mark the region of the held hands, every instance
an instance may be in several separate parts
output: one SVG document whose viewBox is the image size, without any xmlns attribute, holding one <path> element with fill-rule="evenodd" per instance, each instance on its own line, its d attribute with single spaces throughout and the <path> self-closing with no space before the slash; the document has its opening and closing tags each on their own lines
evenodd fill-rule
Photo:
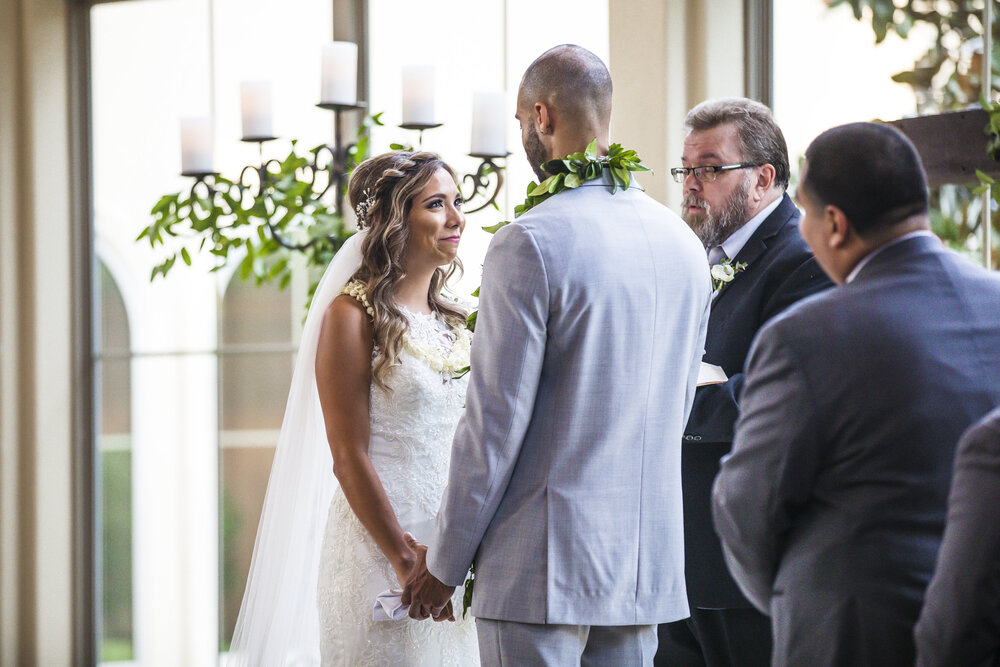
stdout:
<svg viewBox="0 0 1000 667">
<path fill-rule="evenodd" d="M 416 555 L 416 561 L 405 584 L 401 599 L 402 604 L 409 605 L 409 616 L 419 621 L 430 617 L 437 621 L 455 621 L 451 599 L 456 587 L 445 585 L 428 571 L 426 565 L 427 547 L 418 543 L 409 533 L 405 533 L 403 538 Z"/>
</svg>

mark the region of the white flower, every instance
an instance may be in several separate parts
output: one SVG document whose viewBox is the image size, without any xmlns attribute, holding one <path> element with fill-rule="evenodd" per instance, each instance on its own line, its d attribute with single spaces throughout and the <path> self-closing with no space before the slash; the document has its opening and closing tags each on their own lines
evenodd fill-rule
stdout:
<svg viewBox="0 0 1000 667">
<path fill-rule="evenodd" d="M 714 291 L 718 292 L 726 285 L 733 281 L 737 274 L 746 269 L 747 265 L 745 262 L 741 262 L 733 264 L 730 259 L 725 259 L 721 262 L 711 267 L 710 272 Z"/>
<path fill-rule="evenodd" d="M 725 283 L 731 282 L 735 276 L 735 271 L 731 265 L 727 264 L 716 264 L 711 269 L 711 275 L 716 280 Z"/>
<path fill-rule="evenodd" d="M 403 341 L 404 347 L 413 356 L 423 360 L 431 369 L 446 375 L 453 375 L 469 365 L 471 346 L 471 336 L 469 330 L 464 327 L 453 331 L 455 340 L 449 353 L 446 355 L 433 346 L 429 346 L 414 340 L 408 335 L 404 334 Z"/>
</svg>

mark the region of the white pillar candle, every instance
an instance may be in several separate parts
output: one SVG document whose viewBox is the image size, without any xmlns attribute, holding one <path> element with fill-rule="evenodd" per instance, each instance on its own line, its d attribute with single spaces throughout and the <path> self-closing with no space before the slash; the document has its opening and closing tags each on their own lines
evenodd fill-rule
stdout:
<svg viewBox="0 0 1000 667">
<path fill-rule="evenodd" d="M 181 119 L 181 161 L 183 173 L 203 173 L 212 171 L 213 151 L 212 125 L 210 117 L 190 117 Z"/>
<path fill-rule="evenodd" d="M 472 132 L 471 139 L 471 154 L 498 156 L 506 155 L 506 94 L 501 91 L 476 91 L 473 98 Z"/>
<path fill-rule="evenodd" d="M 324 45 L 322 52 L 322 70 L 321 103 L 354 105 L 357 101 L 357 61 L 358 53 L 357 44 L 349 42 L 334 42 Z"/>
<path fill-rule="evenodd" d="M 264 81 L 243 81 L 241 87 L 242 135 L 244 139 L 251 139 L 273 137 L 271 94 L 270 82 Z"/>
<path fill-rule="evenodd" d="M 435 96 L 435 79 L 433 66 L 423 65 L 403 66 L 402 95 L 402 124 L 435 124 L 434 106 Z"/>
</svg>

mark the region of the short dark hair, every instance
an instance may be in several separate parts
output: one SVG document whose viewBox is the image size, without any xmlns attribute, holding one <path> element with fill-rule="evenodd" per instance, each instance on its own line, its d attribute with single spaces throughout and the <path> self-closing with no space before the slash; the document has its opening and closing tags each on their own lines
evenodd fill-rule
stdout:
<svg viewBox="0 0 1000 667">
<path fill-rule="evenodd" d="M 790 174 L 788 152 L 785 139 L 769 108 L 762 103 L 745 98 L 719 98 L 702 102 L 689 111 L 685 119 L 685 127 L 692 131 L 706 131 L 725 124 L 733 124 L 737 129 L 743 161 L 755 164 L 771 164 L 775 170 L 775 182 L 783 189 L 787 188 Z"/>
<path fill-rule="evenodd" d="M 532 103 L 543 99 L 551 101 L 555 107 L 578 118 L 584 118 L 595 113 L 597 118 L 605 122 L 610 121 L 612 96 L 612 80 L 606 65 L 597 55 L 582 47 L 571 44 L 564 44 L 549 49 L 533 61 L 526 70 L 519 87 L 519 93 Z"/>
<path fill-rule="evenodd" d="M 834 205 L 842 210 L 858 233 L 863 236 L 889 227 L 928 210 L 928 192 L 925 173 L 917 149 L 902 132 L 887 124 L 864 122 L 843 125 L 827 130 L 814 139 L 805 152 L 807 165 L 800 186 L 818 206 Z"/>
</svg>

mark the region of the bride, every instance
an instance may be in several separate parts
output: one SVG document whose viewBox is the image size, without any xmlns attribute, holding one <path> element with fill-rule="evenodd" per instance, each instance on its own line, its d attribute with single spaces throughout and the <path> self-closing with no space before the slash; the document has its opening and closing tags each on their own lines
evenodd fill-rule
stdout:
<svg viewBox="0 0 1000 667">
<path fill-rule="evenodd" d="M 365 161 L 353 172 L 348 193 L 362 229 L 341 248 L 318 286 L 306 322 L 266 496 L 247 585 L 227 665 L 376 665 L 425 666 L 479 664 L 472 619 L 435 623 L 404 620 L 374 621 L 372 608 L 379 592 L 402 588 L 416 559 L 403 534 L 426 541 L 446 483 L 452 435 L 463 409 L 466 383 L 454 375 L 469 362 L 469 335 L 462 310 L 440 295 L 446 281 L 460 266 L 456 252 L 465 221 L 453 171 L 433 153 L 390 152 Z"/>
</svg>

